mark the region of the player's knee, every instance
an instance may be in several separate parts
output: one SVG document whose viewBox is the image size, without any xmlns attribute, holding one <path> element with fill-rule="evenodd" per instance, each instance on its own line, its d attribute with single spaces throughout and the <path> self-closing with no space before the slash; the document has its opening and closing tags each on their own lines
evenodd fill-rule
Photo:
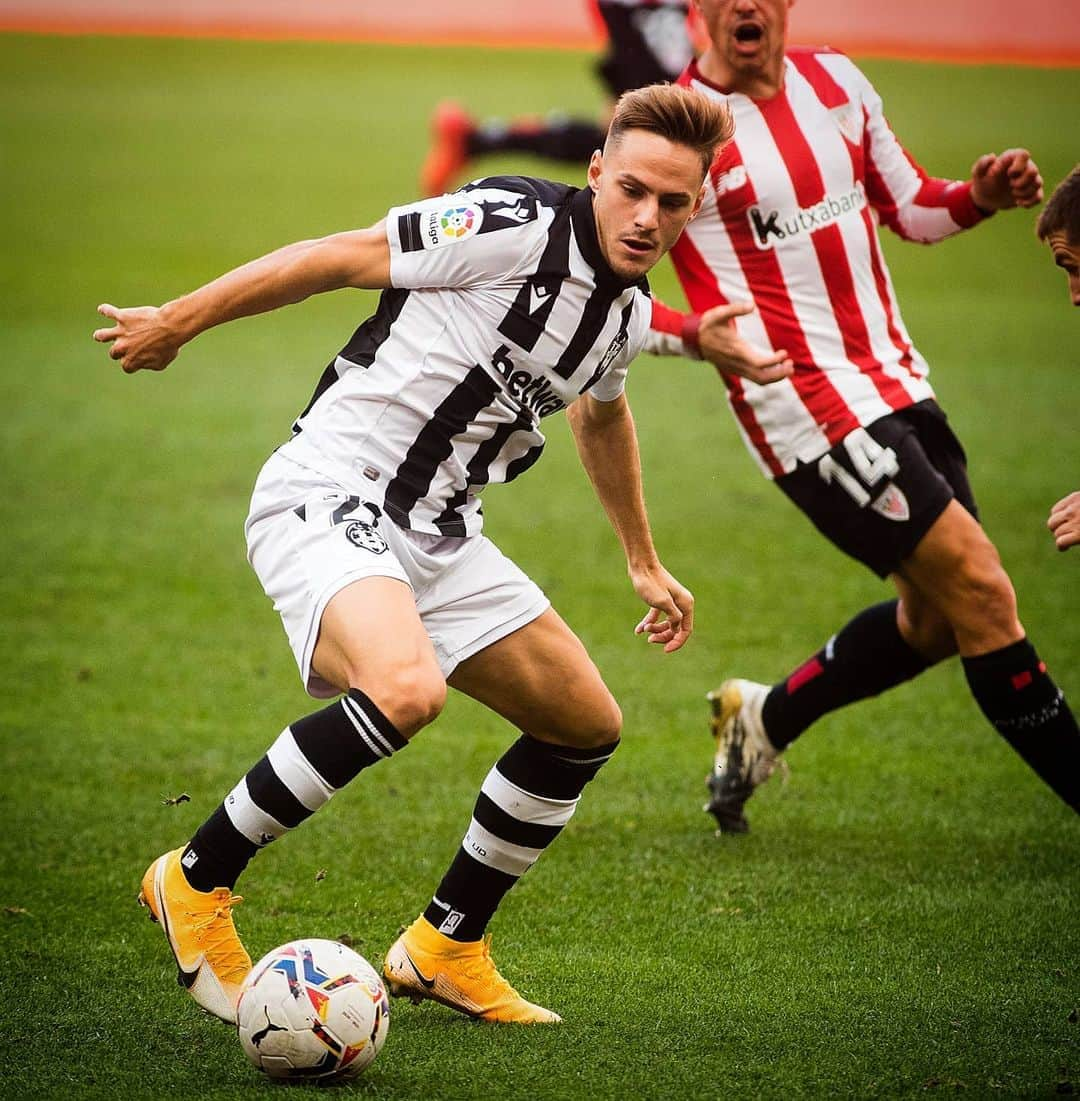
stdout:
<svg viewBox="0 0 1080 1101">
<path fill-rule="evenodd" d="M 988 541 L 978 552 L 967 556 L 959 563 L 955 574 L 954 599 L 958 618 L 966 624 L 977 629 L 1002 629 L 1011 634 L 1017 622 L 1017 600 L 1014 588 L 994 546 Z"/>
<path fill-rule="evenodd" d="M 619 739 L 623 721 L 621 709 L 613 697 L 608 693 L 606 698 L 584 709 L 573 730 L 563 732 L 563 736 L 568 744 L 581 748 L 593 748 L 611 744 Z"/>
<path fill-rule="evenodd" d="M 898 619 L 902 636 L 905 642 L 927 661 L 936 663 L 954 655 L 958 651 L 955 634 L 949 621 L 928 603 L 905 599 L 900 602 Z"/>
<path fill-rule="evenodd" d="M 417 664 L 399 666 L 382 674 L 378 685 L 357 685 L 374 699 L 387 718 L 404 737 L 408 738 L 437 718 L 445 704 L 447 696 L 446 683 L 437 667 Z"/>
</svg>

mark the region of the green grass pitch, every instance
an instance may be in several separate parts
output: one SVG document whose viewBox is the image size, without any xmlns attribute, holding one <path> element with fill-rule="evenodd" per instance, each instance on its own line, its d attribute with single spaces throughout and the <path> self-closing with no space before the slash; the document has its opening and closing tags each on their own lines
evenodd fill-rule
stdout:
<svg viewBox="0 0 1080 1101">
<path fill-rule="evenodd" d="M 585 54 L 9 35 L 0 39 L 0 402 L 5 422 L 0 439 L 0 677 L 0 1017 L 2 1097 L 213 1099 L 270 1096 L 229 1032 L 181 994 L 161 935 L 134 905 L 139 876 L 152 857 L 184 840 L 287 722 L 309 711 L 276 617 L 245 562 L 241 527 L 253 477 L 375 296 L 344 292 L 204 335 L 165 375 L 125 378 L 90 339 L 97 302 L 158 303 L 281 243 L 375 221 L 391 203 L 412 198 L 433 100 L 451 94 L 478 112 L 597 109 L 601 101 Z M 749 837 L 717 839 L 701 806 L 710 751 L 703 694 L 727 674 L 778 678 L 885 588 L 829 547 L 758 474 L 738 439 L 716 378 L 700 365 L 642 359 L 631 374 L 656 537 L 668 565 L 698 596 L 698 634 L 684 653 L 664 658 L 631 634 L 639 613 L 618 550 L 556 418 L 545 460 L 513 487 L 486 495 L 490 534 L 541 583 L 590 648 L 626 712 L 624 743 L 561 840 L 509 897 L 494 924 L 496 959 L 524 992 L 565 1015 L 559 1030 L 477 1026 L 439 1007 L 395 1003 L 390 1038 L 376 1065 L 345 1093 L 374 1098 L 559 1098 L 1044 1097 L 1080 1087 L 1080 826 L 980 719 L 955 661 L 890 694 L 828 718 L 790 751 L 791 777 L 754 797 Z M 1080 321 L 1027 213 L 1014 213 L 937 248 L 886 243 L 905 316 L 968 452 L 985 521 L 1018 587 L 1023 620 L 1063 688 L 1080 704 L 1080 550 L 1059 556 L 1043 526 L 1050 503 L 1080 485 Z M 500 721 L 458 697 L 400 760 L 367 774 L 313 821 L 259 858 L 242 882 L 238 926 L 255 956 L 295 936 L 347 936 L 374 961 L 425 903 L 461 838 L 480 779 L 512 735 Z M 1027 143 L 1052 183 L 1075 163 L 1080 72 L 968 68 L 868 61 L 898 133 L 933 172 L 964 176 L 977 153 Z M 492 159 L 480 169 L 559 173 L 558 165 Z M 668 300 L 682 301 L 666 265 L 653 282 Z"/>
</svg>

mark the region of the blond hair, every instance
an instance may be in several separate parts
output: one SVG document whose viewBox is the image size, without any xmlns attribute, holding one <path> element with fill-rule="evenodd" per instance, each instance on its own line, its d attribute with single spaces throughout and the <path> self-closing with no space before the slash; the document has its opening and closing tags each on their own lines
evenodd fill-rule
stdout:
<svg viewBox="0 0 1080 1101">
<path fill-rule="evenodd" d="M 691 148 L 699 154 L 705 175 L 717 152 L 734 135 L 734 122 L 728 104 L 681 86 L 666 84 L 654 84 L 626 92 L 617 101 L 606 141 L 618 145 L 626 131 L 637 129 L 655 133 L 674 143 Z"/>
</svg>

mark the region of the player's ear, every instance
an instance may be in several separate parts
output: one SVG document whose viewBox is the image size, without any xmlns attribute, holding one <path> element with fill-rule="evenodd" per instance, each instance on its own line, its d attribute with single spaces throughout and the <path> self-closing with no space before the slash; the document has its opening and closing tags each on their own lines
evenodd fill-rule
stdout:
<svg viewBox="0 0 1080 1101">
<path fill-rule="evenodd" d="M 704 181 L 697 195 L 691 214 L 689 215 L 689 219 L 691 220 L 696 217 L 700 210 L 705 196 L 706 186 Z"/>
<path fill-rule="evenodd" d="M 602 153 L 599 149 L 594 151 L 591 157 L 588 168 L 587 177 L 589 186 L 594 193 L 598 192 L 603 168 L 603 157 Z"/>
</svg>

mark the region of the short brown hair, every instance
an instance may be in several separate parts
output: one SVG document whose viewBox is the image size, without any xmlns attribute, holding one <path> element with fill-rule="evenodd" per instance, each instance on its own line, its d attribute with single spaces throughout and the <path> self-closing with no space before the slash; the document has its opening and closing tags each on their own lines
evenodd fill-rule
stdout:
<svg viewBox="0 0 1080 1101">
<path fill-rule="evenodd" d="M 654 84 L 626 92 L 617 101 L 607 137 L 608 141 L 618 144 L 626 131 L 637 129 L 648 131 L 695 150 L 701 158 L 704 175 L 708 171 L 719 148 L 730 140 L 734 132 L 734 123 L 730 109 L 726 103 L 680 86 L 668 84 Z"/>
<path fill-rule="evenodd" d="M 1041 213 L 1036 226 L 1037 237 L 1045 241 L 1052 233 L 1063 232 L 1070 244 L 1080 244 L 1080 165 L 1077 165 L 1055 190 Z"/>
</svg>

